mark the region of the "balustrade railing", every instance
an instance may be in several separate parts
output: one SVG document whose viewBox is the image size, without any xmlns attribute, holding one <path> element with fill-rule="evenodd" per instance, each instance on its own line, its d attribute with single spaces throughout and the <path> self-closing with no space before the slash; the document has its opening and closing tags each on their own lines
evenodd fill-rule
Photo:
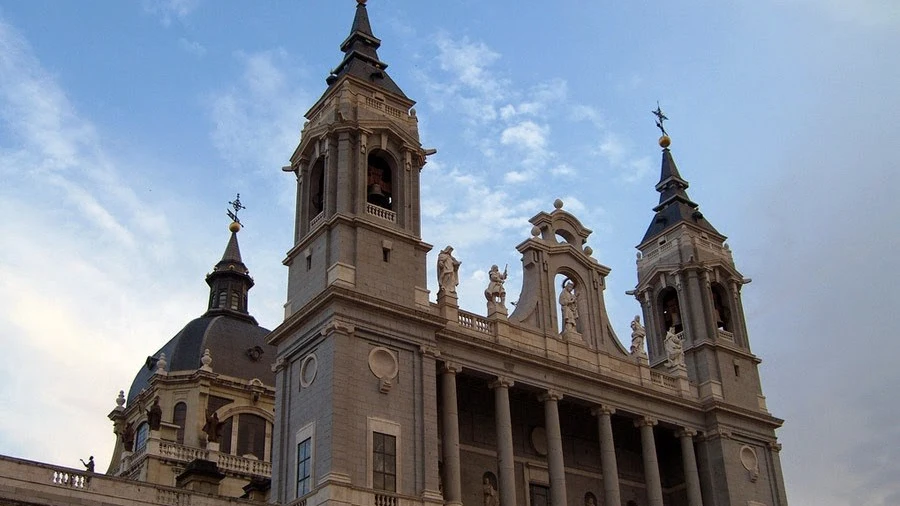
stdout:
<svg viewBox="0 0 900 506">
<path fill-rule="evenodd" d="M 467 328 L 482 333 L 490 335 L 493 335 L 492 322 L 485 318 L 474 314 L 461 311 L 459 311 L 458 320 L 460 327 Z"/>
<path fill-rule="evenodd" d="M 375 506 L 398 506 L 399 502 L 398 497 L 390 495 L 383 493 L 375 493 Z"/>
<path fill-rule="evenodd" d="M 393 223 L 396 222 L 396 213 L 392 211 L 367 202 L 366 209 L 367 214 L 372 215 L 385 220 L 389 221 Z"/>
<path fill-rule="evenodd" d="M 324 212 L 321 212 L 318 214 L 310 220 L 310 229 L 312 229 L 318 225 L 319 223 L 323 221 L 324 217 Z"/>
<path fill-rule="evenodd" d="M 51 482 L 54 484 L 78 489 L 82 489 L 86 488 L 90 481 L 89 477 L 84 474 L 80 474 L 69 471 L 60 470 L 58 471 L 53 471 L 51 478 Z"/>
</svg>

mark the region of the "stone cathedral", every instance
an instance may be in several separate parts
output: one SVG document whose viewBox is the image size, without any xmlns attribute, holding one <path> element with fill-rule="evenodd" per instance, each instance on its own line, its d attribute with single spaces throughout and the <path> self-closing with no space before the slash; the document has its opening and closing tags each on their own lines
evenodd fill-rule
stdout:
<svg viewBox="0 0 900 506">
<path fill-rule="evenodd" d="M 513 311 L 507 304 L 506 273 L 492 267 L 483 314 L 460 309 L 456 292 L 459 262 L 449 245 L 437 257 L 437 294 L 427 290 L 426 255 L 433 247 L 421 239 L 420 173 L 433 150 L 422 148 L 414 103 L 388 75 L 369 21 L 365 0 L 358 0 L 350 34 L 339 47 L 345 56 L 326 79 L 327 89 L 307 113 L 298 146 L 283 169 L 297 190 L 294 242 L 284 262 L 290 272 L 284 321 L 272 331 L 261 328 L 249 312 L 249 292 L 254 282 L 240 254 L 235 221 L 223 256 L 206 279 L 210 287 L 209 309 L 151 355 L 110 414 L 116 447 L 107 472 L 76 470 L 0 456 L 0 505 L 99 504 L 165 504 L 175 506 L 241 504 L 407 506 L 424 505 L 509 506 L 787 506 L 775 431 L 783 422 L 767 411 L 742 307 L 741 289 L 749 281 L 738 272 L 725 239 L 687 194 L 688 183 L 677 169 L 658 109 L 662 153 L 658 203 L 638 247 L 636 296 L 643 312 L 632 321 L 630 349 L 622 345 L 613 332 L 604 304 L 607 269 L 585 243 L 591 232 L 558 201 L 531 218 L 531 235 L 519 242 L 524 281 Z"/>
</svg>

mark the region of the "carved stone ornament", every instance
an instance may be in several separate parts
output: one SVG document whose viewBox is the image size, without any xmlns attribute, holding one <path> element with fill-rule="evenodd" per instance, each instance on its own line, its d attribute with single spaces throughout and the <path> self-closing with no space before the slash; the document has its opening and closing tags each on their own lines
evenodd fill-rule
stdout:
<svg viewBox="0 0 900 506">
<path fill-rule="evenodd" d="M 757 482 L 759 475 L 759 465 L 758 458 L 754 449 L 747 445 L 743 445 L 740 450 L 740 459 L 742 466 L 749 472 L 749 478 L 751 482 Z"/>
<path fill-rule="evenodd" d="M 544 427 L 536 427 L 532 429 L 530 436 L 530 441 L 533 448 L 538 455 L 545 456 L 547 455 L 548 451 L 546 432 Z"/>
<path fill-rule="evenodd" d="M 308 388 L 314 381 L 317 374 L 317 358 L 315 354 L 311 353 L 302 359 L 300 366 L 300 384 L 301 388 Z"/>
<path fill-rule="evenodd" d="M 382 393 L 388 393 L 392 386 L 392 381 L 398 374 L 399 370 L 399 366 L 397 358 L 394 352 L 383 347 L 375 347 L 370 352 L 368 356 L 368 363 L 370 370 L 375 377 L 379 379 L 379 391 Z"/>
</svg>

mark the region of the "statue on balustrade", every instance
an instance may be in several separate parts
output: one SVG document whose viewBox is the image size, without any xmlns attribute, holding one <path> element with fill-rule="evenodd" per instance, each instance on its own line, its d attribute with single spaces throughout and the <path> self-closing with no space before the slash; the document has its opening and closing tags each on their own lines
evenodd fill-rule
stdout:
<svg viewBox="0 0 900 506">
<path fill-rule="evenodd" d="M 492 265 L 489 274 L 489 284 L 484 293 L 487 300 L 489 308 L 493 307 L 497 307 L 505 309 L 505 301 L 506 293 L 504 283 L 508 276 L 508 265 L 501 274 L 497 265 Z"/>
<path fill-rule="evenodd" d="M 206 423 L 204 425 L 202 429 L 207 435 L 208 442 L 213 443 L 218 443 L 221 436 L 221 432 L 224 422 L 220 422 L 216 412 L 207 411 Z"/>
<path fill-rule="evenodd" d="M 683 335 L 680 333 L 676 334 L 674 327 L 670 327 L 665 338 L 664 345 L 667 355 L 667 360 L 666 365 L 669 367 L 684 366 Z"/>
<path fill-rule="evenodd" d="M 147 411 L 147 420 L 149 427 L 151 431 L 157 431 L 161 428 L 162 410 L 160 404 L 159 405 L 160 400 L 158 396 L 154 400 L 153 405 Z"/>
<path fill-rule="evenodd" d="M 134 451 L 133 450 L 135 439 L 135 432 L 133 422 L 128 422 L 122 431 L 121 435 L 123 443 L 124 450 L 128 452 Z"/>
<path fill-rule="evenodd" d="M 437 263 L 437 269 L 439 289 L 439 293 L 450 294 L 455 294 L 459 281 L 459 277 L 458 272 L 461 262 L 452 256 L 453 248 L 449 245 L 439 252 Z"/>
<path fill-rule="evenodd" d="M 646 357 L 645 344 L 646 332 L 640 321 L 640 316 L 636 315 L 631 323 L 632 332 L 631 337 L 631 354 L 640 357 Z"/>
</svg>

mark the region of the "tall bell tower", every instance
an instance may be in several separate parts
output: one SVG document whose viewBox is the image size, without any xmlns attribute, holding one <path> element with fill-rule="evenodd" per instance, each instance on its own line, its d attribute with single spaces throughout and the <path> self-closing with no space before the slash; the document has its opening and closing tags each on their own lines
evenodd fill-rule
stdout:
<svg viewBox="0 0 900 506">
<path fill-rule="evenodd" d="M 662 151 L 661 173 L 656 188 L 660 195 L 652 220 L 640 244 L 637 262 L 638 283 L 633 293 L 641 304 L 646 326 L 648 352 L 651 367 L 687 375 L 697 392 L 705 413 L 707 425 L 698 440 L 697 448 L 703 499 L 706 504 L 747 504 L 748 482 L 755 483 L 764 469 L 774 469 L 778 504 L 786 504 L 774 431 L 783 422 L 769 414 L 761 388 L 758 367 L 761 360 L 751 352 L 741 297 L 741 288 L 750 281 L 737 270 L 725 237 L 707 219 L 687 193 L 688 183 L 680 174 L 669 147 L 672 142 L 661 123 L 667 118 L 657 108 L 658 126 L 663 134 L 658 141 Z M 754 449 L 766 445 L 770 451 L 758 454 Z M 676 361 L 669 360 L 674 353 Z"/>
<path fill-rule="evenodd" d="M 381 42 L 372 32 L 365 0 L 358 0 L 350 34 L 339 47 L 345 56 L 326 78 L 327 89 L 307 113 L 300 141 L 284 171 L 295 174 L 297 187 L 294 244 L 283 263 L 290 269 L 284 322 L 270 334 L 269 343 L 276 346 L 276 421 L 273 441 L 272 501 L 285 504 L 296 500 L 346 504 L 397 504 L 398 497 L 418 497 L 418 504 L 439 504 L 436 372 L 436 332 L 444 322 L 430 310 L 426 278 L 426 256 L 431 247 L 420 239 L 420 173 L 428 153 L 420 144 L 414 104 L 386 72 L 388 65 L 377 56 Z"/>
<path fill-rule="evenodd" d="M 373 35 L 364 1 L 359 1 L 350 34 L 340 46 L 345 56 L 326 79 L 327 89 L 307 113 L 300 142 L 284 170 L 296 174 L 297 198 L 294 245 L 284 262 L 290 270 L 286 316 L 294 314 L 329 286 L 341 286 L 407 306 L 427 303 L 425 256 L 430 249 L 420 238 L 419 176 L 427 155 L 419 142 L 418 123 L 412 102 L 386 72 L 388 65 L 379 59 L 377 50 L 382 42 Z M 363 263 L 381 268 L 357 269 Z"/>
<path fill-rule="evenodd" d="M 638 279 L 635 295 L 641 303 L 647 328 L 648 350 L 651 366 L 662 364 L 667 358 L 665 339 L 670 333 L 682 339 L 688 375 L 691 381 L 714 397 L 754 409 L 764 406 L 757 371 L 759 360 L 751 353 L 741 298 L 741 287 L 750 281 L 737 270 L 725 236 L 716 230 L 687 194 L 688 182 L 681 176 L 670 150 L 671 139 L 664 133 L 659 142 L 662 152 L 661 173 L 656 188 L 660 195 L 658 205 L 653 208 L 654 216 L 638 248 L 640 252 L 637 259 Z"/>
</svg>

